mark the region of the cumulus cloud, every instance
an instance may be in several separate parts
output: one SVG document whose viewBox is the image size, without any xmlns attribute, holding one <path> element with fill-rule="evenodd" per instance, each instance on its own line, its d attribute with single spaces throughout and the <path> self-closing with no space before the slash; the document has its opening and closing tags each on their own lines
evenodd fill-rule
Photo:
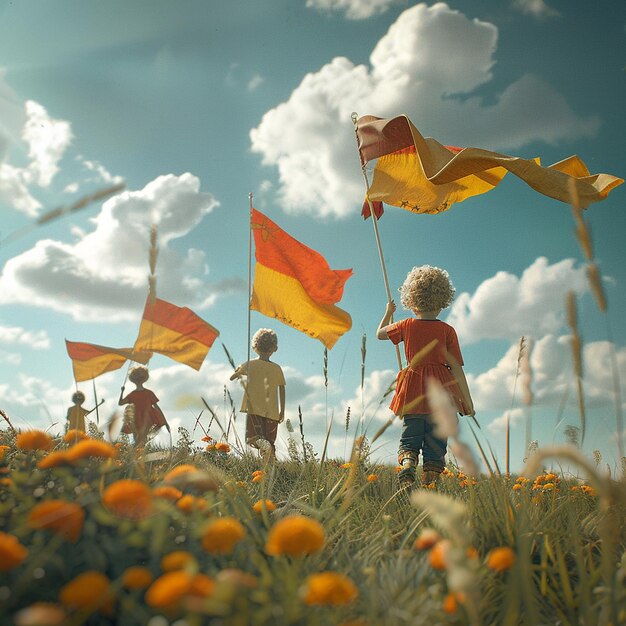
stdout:
<svg viewBox="0 0 626 626">
<path fill-rule="evenodd" d="M 248 81 L 247 88 L 250 91 L 254 91 L 259 87 L 265 82 L 265 80 L 261 75 L 257 74 L 256 74 Z"/>
<path fill-rule="evenodd" d="M 346 18 L 354 20 L 359 20 L 366 19 L 375 15 L 385 13 L 393 4 L 399 4 L 401 0 L 307 0 L 306 6 L 324 12 L 345 12 Z"/>
<path fill-rule="evenodd" d="M 48 349 L 50 346 L 50 341 L 46 331 L 28 331 L 23 328 L 15 326 L 6 326 L 0 325 L 0 344 L 24 345 L 36 350 L 41 349 Z"/>
<path fill-rule="evenodd" d="M 548 412 L 555 417 L 561 404 L 567 408 L 577 408 L 576 381 L 572 366 L 571 337 L 564 335 L 546 335 L 535 342 L 530 358 L 531 376 L 531 387 L 533 394 L 533 411 L 538 409 Z M 520 380 L 516 376 L 518 360 L 518 345 L 512 345 L 494 367 L 478 375 L 468 374 L 467 379 L 477 411 L 506 411 L 512 404 L 520 405 Z M 583 345 L 583 386 L 586 403 L 589 408 L 613 408 L 614 392 L 612 378 L 612 345 L 606 341 L 596 341 Z M 616 348 L 617 373 L 619 380 L 626 380 L 626 347 Z M 503 419 L 499 418 L 493 428 L 497 430 Z"/>
<path fill-rule="evenodd" d="M 560 16 L 560 13 L 556 10 L 548 5 L 544 0 L 514 0 L 512 4 L 513 8 L 525 14 L 541 20 Z"/>
<path fill-rule="evenodd" d="M 187 173 L 179 176 L 171 175 L 160 176 L 140 190 L 123 192 L 106 201 L 93 221 L 93 230 L 85 234 L 75 231 L 79 238 L 74 244 L 47 239 L 38 241 L 34 247 L 7 261 L 0 276 L 0 288 L 3 294 L 3 303 L 21 303 L 48 308 L 69 314 L 76 320 L 86 321 L 135 319 L 145 300 L 150 227 L 157 225 L 159 252 L 157 275 L 157 291 L 163 298 L 201 308 L 210 306 L 219 293 L 240 289 L 241 285 L 231 279 L 215 285 L 207 283 L 208 267 L 204 252 L 190 248 L 184 257 L 180 257 L 169 244 L 192 230 L 218 203 L 210 193 L 201 192 L 199 178 Z"/>
<path fill-rule="evenodd" d="M 484 339 L 495 339 L 500 338 L 514 340 L 523 335 L 539 336 L 558 332 L 563 326 L 566 293 L 571 290 L 579 294 L 585 293 L 588 289 L 584 266 L 577 266 L 574 259 L 566 259 L 552 264 L 544 257 L 540 257 L 519 276 L 503 271 L 481 283 L 473 294 L 461 293 L 454 302 L 447 320 L 456 329 L 462 344 L 474 342 Z"/>
<path fill-rule="evenodd" d="M 336 57 L 317 71 L 306 75 L 287 100 L 265 113 L 259 125 L 250 132 L 252 150 L 261 155 L 264 164 L 277 167 L 280 184 L 278 195 L 284 210 L 326 216 L 343 217 L 353 213 L 363 194 L 363 182 L 359 170 L 353 128 L 350 119 L 352 111 L 389 118 L 403 113 L 420 120 L 420 131 L 445 143 L 503 150 L 518 148 L 532 141 L 556 143 L 562 140 L 590 136 L 596 132 L 599 122 L 596 118 L 583 118 L 575 114 L 561 95 L 545 81 L 535 75 L 526 75 L 505 87 L 490 105 L 472 94 L 475 89 L 491 80 L 498 32 L 493 24 L 469 18 L 442 2 L 429 7 L 421 3 L 403 12 L 373 49 L 368 65 L 356 65 L 346 57 Z"/>
<path fill-rule="evenodd" d="M 28 162 L 23 166 L 17 166 L 7 162 L 9 144 L 15 142 L 15 129 L 6 129 L 0 141 L 5 143 L 4 155 L 0 152 L 0 201 L 30 216 L 36 216 L 42 205 L 30 192 L 30 186 L 48 187 L 59 170 L 59 163 L 72 140 L 71 126 L 68 122 L 51 118 L 43 106 L 33 101 L 27 101 L 24 105 L 24 116 L 18 146 L 26 146 Z M 0 109 L 4 110 L 7 106 L 4 102 Z M 14 123 L 20 117 L 14 115 Z M 14 99 L 10 105 L 15 106 Z M 0 84 L 4 77 L 0 76 Z"/>
</svg>

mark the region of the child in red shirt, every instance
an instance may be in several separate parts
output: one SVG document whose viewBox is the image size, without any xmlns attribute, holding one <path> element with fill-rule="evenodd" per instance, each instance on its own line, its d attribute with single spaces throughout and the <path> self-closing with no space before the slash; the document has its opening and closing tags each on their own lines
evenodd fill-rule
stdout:
<svg viewBox="0 0 626 626">
<path fill-rule="evenodd" d="M 453 327 L 437 319 L 440 312 L 451 304 L 455 291 L 445 270 L 427 265 L 411 269 L 400 290 L 402 306 L 415 313 L 415 317 L 388 324 L 397 306 L 393 300 L 387 304 L 386 310 L 377 330 L 377 339 L 390 340 L 396 345 L 403 341 L 407 363 L 407 367 L 399 373 L 394 397 L 390 406 L 391 410 L 404 421 L 400 442 L 398 461 L 402 467 L 399 476 L 401 486 L 409 486 L 414 482 L 420 450 L 423 456 L 424 483 L 429 484 L 436 481 L 444 468 L 447 440 L 435 437 L 433 430 L 434 426 L 426 394 L 428 379 L 435 378 L 446 388 L 456 406 L 458 412 L 464 415 L 474 415 L 473 403 L 462 367 L 463 361 L 456 333 Z"/>
<path fill-rule="evenodd" d="M 158 404 L 159 400 L 152 391 L 143 387 L 143 383 L 147 381 L 149 377 L 148 369 L 143 366 L 138 366 L 131 369 L 128 378 L 136 385 L 136 389 L 123 398 L 125 387 L 122 385 L 118 405 L 134 404 L 134 423 L 124 425 L 122 432 L 133 435 L 136 446 L 145 446 L 149 430 L 153 426 L 159 429 L 164 425 L 169 432 L 170 428 L 164 415 Z"/>
</svg>

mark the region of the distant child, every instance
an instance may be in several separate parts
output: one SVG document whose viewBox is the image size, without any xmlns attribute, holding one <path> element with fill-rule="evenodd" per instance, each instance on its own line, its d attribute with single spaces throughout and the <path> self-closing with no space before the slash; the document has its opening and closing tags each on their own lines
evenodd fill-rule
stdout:
<svg viewBox="0 0 626 626">
<path fill-rule="evenodd" d="M 123 398 L 125 387 L 122 385 L 118 405 L 134 404 L 134 415 L 132 423 L 125 423 L 121 431 L 127 434 L 133 434 L 135 445 L 144 446 L 147 440 L 148 433 L 153 426 L 157 429 L 165 426 L 169 433 L 170 428 L 164 415 L 158 404 L 159 400 L 152 391 L 143 387 L 143 383 L 147 381 L 149 377 L 148 369 L 143 366 L 138 366 L 131 369 L 128 378 L 136 385 L 136 389 Z"/>
<path fill-rule="evenodd" d="M 275 456 L 275 444 L 279 423 L 284 421 L 285 395 L 285 379 L 281 367 L 269 359 L 278 348 L 277 334 L 272 330 L 261 328 L 254 334 L 252 341 L 252 348 L 260 358 L 251 360 L 239 366 L 230 378 L 231 381 L 246 375 L 247 380 L 244 386 L 244 393 L 241 411 L 247 413 L 246 428 L 246 444 L 256 448 L 269 460 Z"/>
<path fill-rule="evenodd" d="M 447 440 L 434 437 L 431 412 L 426 395 L 428 380 L 434 378 L 440 381 L 448 391 L 459 413 L 473 416 L 475 412 L 466 379 L 462 367 L 463 361 L 456 333 L 453 327 L 437 319 L 440 312 L 451 304 L 455 291 L 445 270 L 427 265 L 411 269 L 400 290 L 402 306 L 413 312 L 415 317 L 388 324 L 397 306 L 393 300 L 387 304 L 386 310 L 377 330 L 377 338 L 383 340 L 389 339 L 396 345 L 403 341 L 407 363 L 407 367 L 399 373 L 394 397 L 390 406 L 391 410 L 404 421 L 399 447 L 398 462 L 402 468 L 398 475 L 401 487 L 410 486 L 415 480 L 420 450 L 423 456 L 424 484 L 436 482 L 444 468 Z M 424 350 L 433 340 L 437 340 L 430 350 Z"/>
<path fill-rule="evenodd" d="M 80 391 L 76 391 L 72 396 L 73 405 L 68 408 L 66 417 L 68 424 L 67 423 L 68 431 L 73 430 L 85 432 L 86 428 L 85 423 L 85 417 L 95 410 L 95 408 L 90 410 L 85 409 L 82 405 L 85 400 L 85 395 Z"/>
</svg>

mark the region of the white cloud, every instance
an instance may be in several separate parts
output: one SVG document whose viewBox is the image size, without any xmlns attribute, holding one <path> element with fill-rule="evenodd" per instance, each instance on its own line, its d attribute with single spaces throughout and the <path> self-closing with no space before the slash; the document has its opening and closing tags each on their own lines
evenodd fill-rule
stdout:
<svg viewBox="0 0 626 626">
<path fill-rule="evenodd" d="M 265 82 L 265 80 L 261 75 L 257 74 L 255 74 L 249 81 L 247 87 L 248 91 L 254 91 L 259 87 Z"/>
<path fill-rule="evenodd" d="M 348 19 L 357 20 L 366 19 L 375 15 L 385 13 L 393 4 L 399 4 L 402 0 L 307 0 L 306 6 L 310 8 L 316 9 L 322 12 L 343 11 Z"/>
<path fill-rule="evenodd" d="M 533 394 L 533 412 L 538 410 L 547 412 L 555 418 L 561 405 L 571 409 L 577 408 L 576 381 L 572 366 L 571 338 L 567 336 L 546 335 L 535 342 L 530 359 L 531 375 L 531 387 Z M 478 414 L 482 411 L 506 411 L 512 406 L 519 408 L 521 393 L 519 377 L 516 384 L 518 345 L 512 345 L 494 367 L 478 375 L 467 374 L 468 383 Z M 586 405 L 590 408 L 602 408 L 612 411 L 614 404 L 613 373 L 611 345 L 608 341 L 596 341 L 583 345 L 583 387 Z M 616 348 L 617 374 L 619 380 L 626 381 L 626 347 Z M 496 429 L 504 417 L 497 419 Z"/>
<path fill-rule="evenodd" d="M 479 97 L 455 98 L 454 94 L 468 94 L 491 80 L 498 33 L 495 25 L 467 17 L 442 2 L 429 7 L 421 3 L 403 12 L 373 49 L 369 66 L 356 64 L 344 57 L 336 57 L 316 72 L 307 74 L 285 102 L 265 113 L 259 125 L 250 132 L 252 150 L 262 155 L 263 164 L 277 166 L 280 182 L 279 199 L 285 210 L 293 212 L 309 212 L 318 216 L 345 216 L 356 211 L 364 194 L 351 118 L 351 112 L 389 117 L 404 113 L 417 120 L 421 131 L 445 143 L 505 150 L 519 147 L 533 141 L 555 142 L 594 134 L 599 124 L 598 119 L 578 117 L 559 93 L 537 76 L 526 75 L 504 88 L 492 104 L 485 104 Z"/>
<path fill-rule="evenodd" d="M 589 291 L 584 266 L 577 267 L 574 259 L 566 259 L 550 265 L 546 257 L 540 257 L 519 276 L 502 271 L 481 283 L 473 294 L 461 293 L 454 302 L 447 320 L 457 331 L 461 345 L 489 338 L 519 339 L 523 335 L 541 336 L 550 333 L 558 332 L 563 326 L 566 293 L 571 290 L 579 294 Z"/>
<path fill-rule="evenodd" d="M 0 325 L 0 344 L 25 345 L 33 349 L 48 349 L 50 346 L 50 341 L 48 335 L 44 330 L 38 331 L 28 331 L 23 328 L 15 326 L 12 327 Z"/>
<path fill-rule="evenodd" d="M 0 277 L 0 288 L 3 294 L 3 303 L 21 303 L 48 308 L 69 314 L 76 320 L 109 320 L 136 319 L 143 306 L 147 287 L 147 264 L 151 224 L 157 225 L 159 253 L 157 268 L 157 294 L 165 299 L 201 308 L 210 305 L 219 294 L 240 288 L 236 281 L 226 280 L 217 285 L 207 284 L 208 267 L 203 251 L 189 248 L 185 257 L 179 257 L 169 244 L 173 240 L 185 235 L 198 225 L 218 204 L 211 194 L 200 191 L 200 180 L 188 173 L 179 176 L 171 175 L 160 176 L 140 190 L 123 192 L 105 202 L 99 214 L 92 221 L 95 228 L 73 244 L 48 239 L 38 241 L 34 247 L 6 262 Z"/>
<path fill-rule="evenodd" d="M 512 4 L 513 8 L 523 13 L 539 19 L 545 19 L 560 16 L 560 13 L 556 10 L 548 5 L 544 0 L 514 0 Z"/>
<path fill-rule="evenodd" d="M 33 101 L 27 101 L 24 105 L 25 119 L 21 131 L 21 141 L 18 145 L 27 147 L 28 163 L 22 167 L 9 164 L 4 160 L 0 161 L 0 200 L 18 210 L 34 217 L 42 206 L 31 193 L 29 187 L 34 185 L 43 188 L 49 186 L 59 170 L 59 162 L 73 139 L 69 122 L 51 118 L 43 106 Z M 13 139 L 8 133 L 1 139 L 7 144 L 16 142 L 12 131 Z M 5 160 L 8 153 L 8 147 L 5 152 Z M 4 79 L 0 75 L 0 82 Z M 4 155 L 0 151 L 0 158 Z"/>
</svg>

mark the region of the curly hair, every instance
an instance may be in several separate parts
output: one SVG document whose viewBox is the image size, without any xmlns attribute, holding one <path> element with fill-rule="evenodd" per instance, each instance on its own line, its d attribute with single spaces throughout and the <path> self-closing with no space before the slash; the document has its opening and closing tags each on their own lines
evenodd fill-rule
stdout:
<svg viewBox="0 0 626 626">
<path fill-rule="evenodd" d="M 255 352 L 265 354 L 275 352 L 278 348 L 278 341 L 276 333 L 272 329 L 260 328 L 254 335 L 252 339 L 252 347 Z"/>
<path fill-rule="evenodd" d="M 75 404 L 81 404 L 85 401 L 85 397 L 84 393 L 80 391 L 76 391 L 72 396 L 72 402 Z"/>
<path fill-rule="evenodd" d="M 401 302 L 404 308 L 414 311 L 435 311 L 444 309 L 450 305 L 454 297 L 455 290 L 446 271 L 436 267 L 426 265 L 414 268 L 408 273 L 403 285 L 398 289 L 401 295 Z"/>
<path fill-rule="evenodd" d="M 136 366 L 131 369 L 128 377 L 130 381 L 136 384 L 141 384 L 147 381 L 149 377 L 149 372 L 146 366 Z"/>
</svg>

